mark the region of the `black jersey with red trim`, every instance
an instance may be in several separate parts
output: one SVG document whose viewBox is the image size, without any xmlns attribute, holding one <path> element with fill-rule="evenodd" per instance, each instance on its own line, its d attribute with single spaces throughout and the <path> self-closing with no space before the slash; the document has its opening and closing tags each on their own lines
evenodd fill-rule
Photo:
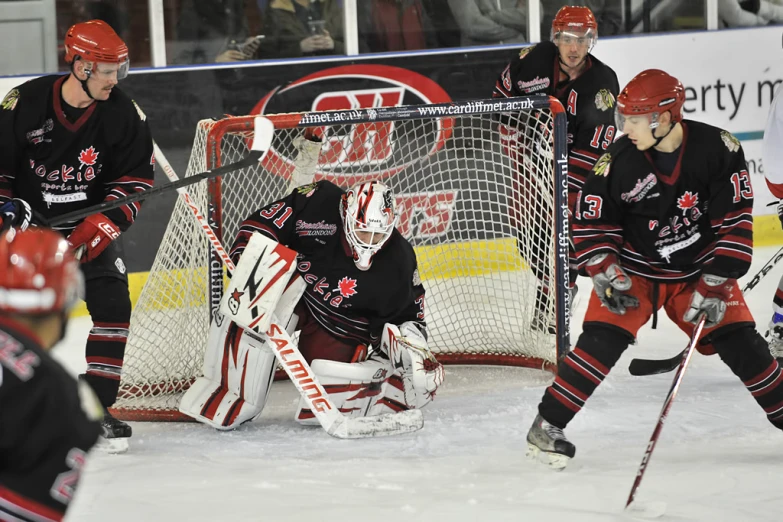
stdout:
<svg viewBox="0 0 783 522">
<path fill-rule="evenodd" d="M 615 139 L 614 107 L 616 98 L 619 93 L 619 84 L 615 72 L 591 54 L 586 56 L 587 68 L 574 80 L 560 80 L 561 72 L 558 48 L 552 41 L 546 41 L 521 50 L 518 58 L 508 64 L 496 82 L 492 97 L 507 97 L 540 94 L 555 96 L 563 105 L 566 111 L 568 126 L 569 176 L 570 202 L 574 203 L 575 197 L 596 160 Z"/>
<path fill-rule="evenodd" d="M 395 229 L 383 248 L 374 256 L 370 270 L 363 271 L 356 267 L 344 233 L 339 207 L 344 191 L 327 180 L 296 188 L 288 197 L 271 204 L 254 213 L 243 222 L 230 252 L 233 260 L 237 262 L 253 232 L 259 232 L 298 252 L 297 268 L 307 285 L 303 299 L 309 310 L 319 324 L 337 338 L 376 346 L 385 323 L 400 324 L 412 320 L 424 326 L 424 290 L 419 277 L 415 252 L 409 242 Z"/>
<path fill-rule="evenodd" d="M 6 318 L 0 318 L 0 520 L 46 521 L 61 520 L 76 489 L 86 454 L 96 442 L 101 432 L 100 421 L 103 411 L 97 398 L 87 384 L 76 380 L 41 347 L 34 334 L 23 326 Z"/>
<path fill-rule="evenodd" d="M 699 122 L 683 120 L 683 140 L 673 171 L 667 176 L 658 170 L 649 151 L 641 152 L 626 136 L 620 137 L 598 161 L 584 185 L 574 213 L 573 238 L 580 269 L 592 257 L 602 252 L 618 253 L 622 265 L 628 272 L 663 282 L 695 280 L 702 272 L 729 278 L 739 278 L 749 270 L 752 259 L 753 192 L 743 150 L 738 139 L 727 131 Z"/>
<path fill-rule="evenodd" d="M 0 201 L 16 197 L 26 201 L 46 219 L 148 189 L 153 186 L 154 166 L 152 139 L 147 122 L 130 99 L 115 86 L 107 100 L 94 102 L 84 109 L 71 108 L 62 99 L 61 88 L 68 76 L 50 75 L 31 80 L 11 90 L 0 105 L 0 141 L 4 148 L 0 158 Z M 124 232 L 135 220 L 140 207 L 140 201 L 104 213 Z M 78 222 L 58 226 L 66 235 Z M 76 120 L 68 120 L 67 113 Z"/>
</svg>

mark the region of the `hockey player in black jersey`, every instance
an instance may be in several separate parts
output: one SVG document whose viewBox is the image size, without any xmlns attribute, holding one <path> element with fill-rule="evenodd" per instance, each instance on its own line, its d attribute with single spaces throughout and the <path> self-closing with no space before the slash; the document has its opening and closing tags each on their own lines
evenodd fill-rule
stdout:
<svg viewBox="0 0 783 522">
<path fill-rule="evenodd" d="M 430 401 L 444 377 L 443 368 L 428 350 L 424 310 L 424 288 L 420 280 L 414 250 L 396 229 L 397 217 L 392 190 L 378 182 L 364 183 L 346 192 L 326 180 L 297 188 L 291 195 L 256 211 L 243 222 L 230 253 L 233 260 L 238 261 L 253 234 L 260 233 L 297 252 L 297 272 L 307 286 L 294 309 L 295 329 L 299 331 L 298 347 L 340 411 L 347 415 L 374 415 L 421 407 Z M 243 333 L 232 321 L 222 319 L 212 322 L 203 376 L 190 388 L 180 404 L 180 411 L 219 429 L 229 429 L 260 415 L 276 365 L 273 352 Z M 313 413 L 301 403 L 296 419 L 307 424 L 316 423 Z M 254 385 L 234 389 L 232 372 Z M 405 349 L 383 354 L 380 346 L 402 346 L 397 340 L 405 340 Z M 248 353 L 249 363 L 237 365 Z M 253 368 L 253 375 L 246 375 L 246 368 Z M 289 317 L 279 317 L 284 326 Z M 375 352 L 368 361 L 368 350 Z"/>
<path fill-rule="evenodd" d="M 0 163 L 0 218 L 17 227 L 26 228 L 34 212 L 49 218 L 148 189 L 153 185 L 154 167 L 151 136 L 147 124 L 130 99 L 115 86 L 128 72 L 128 48 L 107 24 L 97 20 L 73 25 L 65 35 L 65 58 L 72 68 L 70 74 L 46 76 L 32 80 L 11 90 L 0 105 L 0 139 L 4 145 Z M 116 402 L 131 310 L 127 277 L 119 235 L 132 225 L 140 209 L 140 203 L 133 203 L 59 227 L 74 247 L 85 246 L 82 268 L 86 282 L 86 303 L 94 324 L 88 338 L 86 348 L 87 370 L 84 378 L 95 390 L 106 408 Z M 107 414 L 104 425 L 106 438 L 114 438 L 115 451 L 126 449 L 131 427 Z"/>
<path fill-rule="evenodd" d="M 753 193 L 740 141 L 725 130 L 682 118 L 685 89 L 677 79 L 660 70 L 647 70 L 634 77 L 617 98 L 617 126 L 625 133 L 598 161 L 583 187 L 574 212 L 573 233 L 578 264 L 592 277 L 595 292 L 591 294 L 580 337 L 573 351 L 559 364 L 557 377 L 545 393 L 527 439 L 530 453 L 561 469 L 576 452 L 562 431 L 607 375 L 642 326 L 663 307 L 668 317 L 689 336 L 702 312 L 707 321 L 697 348 L 702 354 L 716 353 L 735 375 L 739 377 L 775 427 L 783 430 L 783 381 L 779 364 L 770 354 L 766 341 L 756 332 L 755 323 L 736 281 L 747 272 L 752 260 L 752 215 Z"/>
<path fill-rule="evenodd" d="M 613 118 L 613 109 L 619 86 L 615 72 L 590 53 L 598 38 L 598 26 L 592 11 L 588 7 L 566 6 L 559 10 L 552 22 L 551 41 L 539 43 L 521 50 L 519 57 L 507 65 L 496 82 L 492 97 L 508 97 L 538 94 L 554 96 L 559 99 L 566 111 L 568 126 L 568 151 L 569 205 L 572 210 L 576 195 L 596 160 L 614 140 L 616 131 Z M 535 140 L 540 133 L 537 115 L 523 113 L 523 122 L 508 116 L 501 119 L 499 130 L 504 150 L 517 166 L 518 197 L 512 210 L 512 220 L 519 230 L 538 228 L 540 216 L 552 216 L 554 212 L 550 195 L 541 194 L 537 185 L 527 182 L 527 169 L 536 168 L 536 162 L 528 160 L 530 155 L 542 153 L 538 150 L 526 150 L 525 144 Z M 536 303 L 537 316 L 532 323 L 534 328 L 548 328 L 554 334 L 553 327 L 544 323 L 545 312 L 550 305 L 548 297 L 549 265 L 546 251 L 550 248 L 547 237 L 542 233 L 530 247 L 530 253 L 524 253 L 524 241 L 520 234 L 520 252 L 530 264 L 540 283 Z M 571 284 L 575 282 L 577 272 L 571 271 Z"/>
<path fill-rule="evenodd" d="M 77 262 L 61 234 L 48 229 L 32 228 L 25 231 L 11 229 L 0 234 L 0 520 L 27 521 L 61 521 L 76 490 L 86 455 L 99 437 L 103 408 L 88 385 L 75 379 L 47 353 L 63 336 L 70 309 L 80 297 L 82 285 Z"/>
</svg>

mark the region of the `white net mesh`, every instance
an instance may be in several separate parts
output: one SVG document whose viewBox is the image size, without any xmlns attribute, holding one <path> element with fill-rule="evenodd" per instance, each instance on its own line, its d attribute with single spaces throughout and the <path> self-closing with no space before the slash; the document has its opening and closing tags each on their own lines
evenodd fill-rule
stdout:
<svg viewBox="0 0 783 522">
<path fill-rule="evenodd" d="M 542 293 L 542 283 L 553 277 L 555 265 L 553 123 L 550 111 L 530 111 L 515 115 L 514 121 L 521 121 L 518 144 L 510 154 L 498 131 L 498 116 L 490 114 L 316 127 L 313 131 L 324 138 L 315 178 L 327 177 L 345 188 L 371 178 L 382 178 L 394 189 L 401 214 L 399 229 L 414 245 L 426 294 L 426 316 L 432 350 L 447 362 L 475 362 L 539 366 L 556 361 L 555 336 L 548 331 L 555 323 L 555 300 Z M 132 316 L 119 402 L 115 406 L 126 419 L 133 410 L 162 415 L 176 408 L 181 392 L 200 374 L 210 319 L 210 292 L 210 246 L 187 206 L 178 200 L 146 283 Z M 208 181 L 193 185 L 187 190 L 204 214 L 217 207 L 224 246 L 229 247 L 241 223 L 249 214 L 287 194 L 298 142 L 305 129 L 294 127 L 300 115 L 269 116 L 277 127 L 271 151 L 259 166 L 230 173 L 214 184 L 211 198 Z M 252 117 L 237 117 L 219 121 L 200 121 L 186 176 L 240 160 L 247 155 L 252 132 Z"/>
</svg>

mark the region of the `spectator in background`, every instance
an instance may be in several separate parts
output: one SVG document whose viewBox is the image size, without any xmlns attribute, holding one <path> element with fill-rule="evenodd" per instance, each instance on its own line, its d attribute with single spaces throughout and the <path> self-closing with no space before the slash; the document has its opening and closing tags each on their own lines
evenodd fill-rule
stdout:
<svg viewBox="0 0 783 522">
<path fill-rule="evenodd" d="M 461 46 L 486 45 L 527 42 L 527 0 L 449 0 L 448 3 L 462 33 Z"/>
<path fill-rule="evenodd" d="M 265 58 L 281 58 L 326 55 L 337 55 L 344 54 L 343 17 L 342 1 L 338 0 L 271 0 L 264 13 L 264 32 L 266 38 L 261 50 L 261 56 Z"/>
<path fill-rule="evenodd" d="M 364 0 L 358 3 L 358 22 L 360 37 L 366 42 L 369 52 L 385 52 L 438 48 L 437 36 L 421 0 Z"/>
<path fill-rule="evenodd" d="M 783 6 L 777 5 L 765 0 L 718 0 L 718 13 L 719 17 L 727 27 L 740 27 L 766 25 L 770 23 L 778 23 L 783 22 Z"/>
<path fill-rule="evenodd" d="M 623 32 L 622 5 L 622 0 L 546 0 L 544 3 L 544 12 L 542 28 L 542 39 L 546 39 L 551 27 L 551 23 L 559 9 L 565 6 L 583 6 L 588 7 L 592 11 L 601 30 L 601 37 L 616 35 Z"/>
<path fill-rule="evenodd" d="M 251 35 L 245 10 L 247 0 L 182 0 L 176 27 L 176 41 L 169 42 L 173 63 L 196 63 L 233 62 L 255 58 L 259 47 L 264 41 Z M 255 4 L 251 8 L 256 9 Z"/>
<path fill-rule="evenodd" d="M 435 31 L 437 44 L 437 48 L 442 48 L 459 47 L 461 44 L 461 32 L 448 4 L 448 0 L 421 0 L 425 11 Z"/>
</svg>

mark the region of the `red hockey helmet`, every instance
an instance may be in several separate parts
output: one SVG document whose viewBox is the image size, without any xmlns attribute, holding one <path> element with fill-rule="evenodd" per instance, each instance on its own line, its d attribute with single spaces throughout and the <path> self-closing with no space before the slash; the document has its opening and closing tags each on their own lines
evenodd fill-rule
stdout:
<svg viewBox="0 0 783 522">
<path fill-rule="evenodd" d="M 68 29 L 64 39 L 66 63 L 71 64 L 78 58 L 87 61 L 101 63 L 118 64 L 117 78 L 122 79 L 126 77 L 129 69 L 129 59 L 128 48 L 124 42 L 109 25 L 101 20 L 91 20 L 89 21 L 75 24 Z"/>
<path fill-rule="evenodd" d="M 597 22 L 592 12 L 588 7 L 578 6 L 563 6 L 557 13 L 552 22 L 551 35 L 551 40 L 556 43 L 561 35 L 568 35 L 579 38 L 584 37 L 590 38 L 589 46 L 590 50 L 598 38 L 598 27 Z"/>
<path fill-rule="evenodd" d="M 58 233 L 52 230 L 39 228 L 31 228 L 24 231 L 9 229 L 0 236 L 0 310 L 7 313 L 30 314 L 43 314 L 70 310 L 82 293 L 82 280 L 77 261 L 67 241 Z"/>
<path fill-rule="evenodd" d="M 652 129 L 657 128 L 659 115 L 667 111 L 671 113 L 673 124 L 682 120 L 682 110 L 685 100 L 685 89 L 680 81 L 662 70 L 649 69 L 640 73 L 631 80 L 618 95 L 615 116 L 618 131 L 622 131 L 626 118 L 632 116 L 647 115 Z"/>
</svg>

